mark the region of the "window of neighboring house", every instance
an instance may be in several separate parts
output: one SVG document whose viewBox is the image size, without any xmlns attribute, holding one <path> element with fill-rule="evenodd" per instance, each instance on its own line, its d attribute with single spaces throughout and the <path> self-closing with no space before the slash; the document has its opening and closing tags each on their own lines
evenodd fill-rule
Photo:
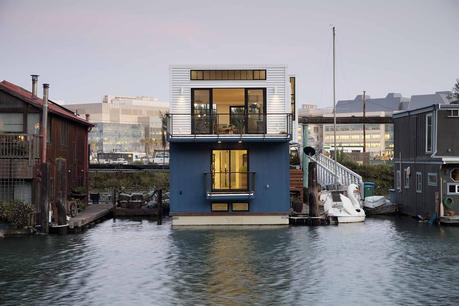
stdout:
<svg viewBox="0 0 459 306">
<path fill-rule="evenodd" d="M 229 207 L 228 203 L 213 203 L 212 202 L 211 207 L 212 212 L 228 212 L 229 208 Z"/>
<path fill-rule="evenodd" d="M 242 211 L 249 211 L 249 204 L 246 202 L 237 202 L 233 203 L 232 204 L 232 210 L 233 212 Z"/>
<path fill-rule="evenodd" d="M 24 131 L 24 118 L 23 113 L 1 113 L 0 116 L 0 132 L 13 133 L 23 133 Z"/>
<path fill-rule="evenodd" d="M 28 113 L 27 118 L 27 134 L 32 135 L 39 135 L 40 131 L 40 114 L 38 113 Z"/>
<path fill-rule="evenodd" d="M 405 177 L 404 187 L 405 189 L 409 189 L 410 185 L 410 169 L 409 167 L 404 169 L 404 179 Z"/>
<path fill-rule="evenodd" d="M 459 109 L 453 109 L 455 110 L 450 110 L 450 115 L 447 117 L 459 117 Z"/>
<path fill-rule="evenodd" d="M 451 179 L 456 182 L 459 182 L 459 168 L 454 168 L 456 169 L 452 169 L 451 172 Z"/>
<path fill-rule="evenodd" d="M 396 176 L 395 180 L 396 182 L 396 186 L 397 190 L 401 191 L 401 170 L 397 170 L 396 172 Z"/>
<path fill-rule="evenodd" d="M 420 172 L 416 172 L 416 192 L 421 193 L 422 191 L 422 173 Z"/>
<path fill-rule="evenodd" d="M 431 153 L 432 151 L 433 130 L 432 125 L 432 114 L 427 114 L 426 117 L 426 153 Z"/>
<path fill-rule="evenodd" d="M 428 173 L 428 185 L 431 186 L 437 186 L 438 182 L 437 184 L 437 173 Z"/>
<path fill-rule="evenodd" d="M 452 195 L 456 194 L 459 194 L 459 184 L 448 183 L 447 186 L 447 194 L 449 195 L 454 194 Z"/>
</svg>

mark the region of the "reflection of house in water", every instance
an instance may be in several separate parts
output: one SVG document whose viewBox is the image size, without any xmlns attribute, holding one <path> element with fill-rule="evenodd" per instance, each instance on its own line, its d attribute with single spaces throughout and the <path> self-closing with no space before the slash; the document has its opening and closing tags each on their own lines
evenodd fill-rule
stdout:
<svg viewBox="0 0 459 306">
<path fill-rule="evenodd" d="M 285 66 L 174 66 L 170 68 L 171 80 L 170 114 L 168 118 L 168 138 L 170 145 L 170 206 L 174 225 L 237 224 L 288 224 L 289 196 L 289 143 L 293 133 L 291 107 L 292 98 L 289 83 L 294 79 L 287 76 Z"/>
</svg>

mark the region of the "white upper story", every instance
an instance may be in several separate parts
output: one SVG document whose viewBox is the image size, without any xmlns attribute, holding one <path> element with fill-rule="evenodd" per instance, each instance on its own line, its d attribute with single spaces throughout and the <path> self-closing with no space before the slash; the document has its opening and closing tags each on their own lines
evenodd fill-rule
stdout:
<svg viewBox="0 0 459 306">
<path fill-rule="evenodd" d="M 170 139 L 177 138 L 211 138 L 217 134 L 220 138 L 254 138 L 267 137 L 284 139 L 292 137 L 292 123 L 294 116 L 291 111 L 293 98 L 291 86 L 291 80 L 295 77 L 287 75 L 287 67 L 283 65 L 178 65 L 170 67 L 170 110 L 168 131 Z"/>
</svg>

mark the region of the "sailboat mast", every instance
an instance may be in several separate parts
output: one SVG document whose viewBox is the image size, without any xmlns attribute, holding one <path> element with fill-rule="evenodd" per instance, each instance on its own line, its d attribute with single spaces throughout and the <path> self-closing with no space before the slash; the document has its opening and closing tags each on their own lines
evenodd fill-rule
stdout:
<svg viewBox="0 0 459 306">
<path fill-rule="evenodd" d="M 334 133 L 334 169 L 335 185 L 337 185 L 337 155 L 336 134 L 336 103 L 335 82 L 335 28 L 334 25 L 332 29 L 333 35 L 333 111 L 334 125 L 333 129 Z"/>
</svg>

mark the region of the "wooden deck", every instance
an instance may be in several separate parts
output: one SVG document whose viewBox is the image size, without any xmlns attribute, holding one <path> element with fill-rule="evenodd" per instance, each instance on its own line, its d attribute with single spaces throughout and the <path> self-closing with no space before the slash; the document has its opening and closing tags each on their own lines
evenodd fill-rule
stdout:
<svg viewBox="0 0 459 306">
<path fill-rule="evenodd" d="M 85 210 L 81 212 L 75 217 L 70 219 L 68 223 L 69 225 L 68 227 L 70 232 L 79 232 L 85 229 L 91 225 L 97 222 L 102 220 L 108 216 L 112 214 L 112 204 L 94 204 L 88 206 Z"/>
</svg>

